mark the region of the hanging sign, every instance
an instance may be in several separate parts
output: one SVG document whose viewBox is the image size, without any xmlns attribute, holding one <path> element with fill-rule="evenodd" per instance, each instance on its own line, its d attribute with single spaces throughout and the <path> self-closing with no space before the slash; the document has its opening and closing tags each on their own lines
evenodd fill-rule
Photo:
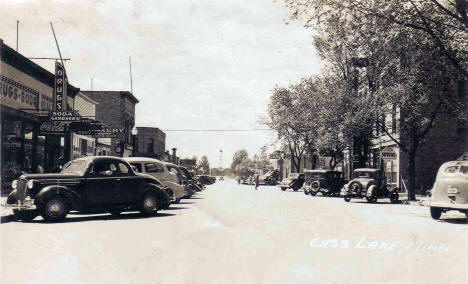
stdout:
<svg viewBox="0 0 468 284">
<path fill-rule="evenodd" d="M 62 65 L 57 61 L 55 65 L 55 75 L 54 94 L 55 100 L 54 109 L 58 111 L 66 110 L 65 109 L 65 107 L 66 103 L 64 97 L 66 96 L 66 92 L 65 90 L 66 86 L 66 82 L 65 71 Z"/>
<path fill-rule="evenodd" d="M 396 160 L 397 156 L 396 152 L 395 152 L 394 148 L 390 147 L 386 147 L 388 148 L 384 148 L 381 152 L 381 155 L 382 159 L 387 160 Z"/>
<path fill-rule="evenodd" d="M 77 111 L 51 111 L 50 114 L 50 120 L 53 121 L 75 122 L 78 122 L 82 119 Z"/>
</svg>

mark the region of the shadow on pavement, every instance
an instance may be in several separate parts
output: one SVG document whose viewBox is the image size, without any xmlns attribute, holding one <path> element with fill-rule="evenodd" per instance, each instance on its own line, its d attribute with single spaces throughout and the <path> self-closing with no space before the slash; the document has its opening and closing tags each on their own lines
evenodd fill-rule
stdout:
<svg viewBox="0 0 468 284">
<path fill-rule="evenodd" d="M 459 217 L 459 218 L 441 219 L 436 221 L 442 223 L 459 224 L 463 224 L 467 225 L 468 223 L 468 218 Z"/>
<path fill-rule="evenodd" d="M 7 215 L 9 216 L 2 216 L 0 222 L 0 224 L 12 222 L 17 220 L 16 216 L 12 215 Z"/>
<path fill-rule="evenodd" d="M 158 213 L 153 216 L 149 216 L 141 215 L 140 213 L 136 213 L 122 214 L 118 216 L 107 215 L 100 215 L 84 216 L 76 214 L 70 214 L 64 221 L 60 222 L 46 222 L 42 219 L 35 220 L 29 221 L 19 221 L 25 223 L 49 224 L 59 223 L 62 224 L 79 222 L 100 221 L 124 220 L 139 219 L 148 219 L 152 218 L 167 217 L 174 216 L 177 214 L 167 213 Z M 79 217 L 73 217 L 75 216 L 81 216 Z"/>
<path fill-rule="evenodd" d="M 201 197 L 190 197 L 192 198 L 188 198 L 191 199 L 204 199 Z"/>
<path fill-rule="evenodd" d="M 188 207 L 183 207 L 171 206 L 168 208 L 164 210 L 175 210 L 188 209 Z"/>
</svg>

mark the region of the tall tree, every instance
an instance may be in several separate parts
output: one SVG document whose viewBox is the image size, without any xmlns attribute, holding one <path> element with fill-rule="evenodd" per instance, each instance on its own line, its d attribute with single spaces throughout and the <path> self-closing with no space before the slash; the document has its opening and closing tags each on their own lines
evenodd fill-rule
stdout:
<svg viewBox="0 0 468 284">
<path fill-rule="evenodd" d="M 205 173 L 209 173 L 210 167 L 208 159 L 206 155 L 205 155 L 201 157 L 198 162 L 199 167 L 201 167 Z"/>
</svg>

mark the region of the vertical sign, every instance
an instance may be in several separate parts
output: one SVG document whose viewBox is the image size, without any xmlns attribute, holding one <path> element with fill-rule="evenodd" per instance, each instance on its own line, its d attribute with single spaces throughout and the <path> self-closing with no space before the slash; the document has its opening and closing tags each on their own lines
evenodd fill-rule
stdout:
<svg viewBox="0 0 468 284">
<path fill-rule="evenodd" d="M 60 111 L 65 110 L 66 102 L 64 98 L 65 94 L 65 88 L 66 84 L 65 77 L 65 72 L 63 66 L 57 61 L 56 60 L 55 69 L 55 82 L 54 89 L 55 101 L 54 110 Z"/>
</svg>

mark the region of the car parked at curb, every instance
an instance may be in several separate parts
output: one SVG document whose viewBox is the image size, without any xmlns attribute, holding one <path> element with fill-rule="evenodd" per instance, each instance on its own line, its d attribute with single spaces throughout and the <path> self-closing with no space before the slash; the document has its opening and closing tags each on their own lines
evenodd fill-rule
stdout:
<svg viewBox="0 0 468 284">
<path fill-rule="evenodd" d="M 124 211 L 138 210 L 142 213 L 148 215 L 154 214 L 160 209 L 168 208 L 170 203 L 170 196 L 161 183 L 153 177 L 136 173 L 126 161 L 120 158 L 104 156 L 96 156 L 77 159 L 66 163 L 59 174 L 29 174 L 21 175 L 18 180 L 14 180 L 12 184 L 13 190 L 8 196 L 6 206 L 13 207 L 13 212 L 21 220 L 31 220 L 40 214 L 47 221 L 61 221 L 65 219 L 69 212 L 74 211 L 85 213 L 97 213 L 108 212 L 116 216 Z"/>
<path fill-rule="evenodd" d="M 143 157 L 128 157 L 123 159 L 127 161 L 131 166 L 135 167 L 138 173 L 146 174 L 156 178 L 165 186 L 169 187 L 173 193 L 173 203 L 179 203 L 180 201 L 186 194 L 184 186 L 178 183 L 178 178 L 176 174 L 168 170 L 165 164 L 161 161 L 156 159 Z"/>
<path fill-rule="evenodd" d="M 177 182 L 182 186 L 183 186 L 185 193 L 184 198 L 191 198 L 194 193 L 196 192 L 192 187 L 188 185 L 188 179 L 177 165 L 176 165 L 172 163 L 166 162 L 164 163 L 168 170 L 173 173 L 177 176 Z"/>
<path fill-rule="evenodd" d="M 304 194 L 314 196 L 320 193 L 326 196 L 339 196 L 341 189 L 347 182 L 344 178 L 344 173 L 339 171 L 329 170 L 306 170 L 305 173 Z"/>
<path fill-rule="evenodd" d="M 182 166 L 178 166 L 186 180 L 187 180 L 187 186 L 190 187 L 193 192 L 198 192 L 203 190 L 203 186 L 199 183 L 193 175 L 187 168 Z"/>
<path fill-rule="evenodd" d="M 436 220 L 441 217 L 442 213 L 453 210 L 457 210 L 465 214 L 468 219 L 468 161 L 451 161 L 441 165 L 438 171 L 435 182 L 431 191 L 430 192 L 430 197 L 428 201 L 425 205 L 429 207 L 431 217 Z"/>
<path fill-rule="evenodd" d="M 399 203 L 399 189 L 388 184 L 384 172 L 378 169 L 370 168 L 358 168 L 353 171 L 353 179 L 343 186 L 341 193 L 344 197 L 345 202 L 349 202 L 353 198 L 365 198 L 370 203 L 376 203 L 379 198 L 390 198 L 391 203 Z"/>
<path fill-rule="evenodd" d="M 280 187 L 282 191 L 286 191 L 289 188 L 293 189 L 294 191 L 298 191 L 303 185 L 305 181 L 305 178 L 304 173 L 291 173 L 287 178 L 282 180 L 278 185 L 278 187 Z"/>
<path fill-rule="evenodd" d="M 273 170 L 275 171 L 268 172 L 265 174 L 260 176 L 259 179 L 259 184 L 270 185 L 277 185 L 279 176 L 279 171 L 277 170 Z"/>
</svg>

